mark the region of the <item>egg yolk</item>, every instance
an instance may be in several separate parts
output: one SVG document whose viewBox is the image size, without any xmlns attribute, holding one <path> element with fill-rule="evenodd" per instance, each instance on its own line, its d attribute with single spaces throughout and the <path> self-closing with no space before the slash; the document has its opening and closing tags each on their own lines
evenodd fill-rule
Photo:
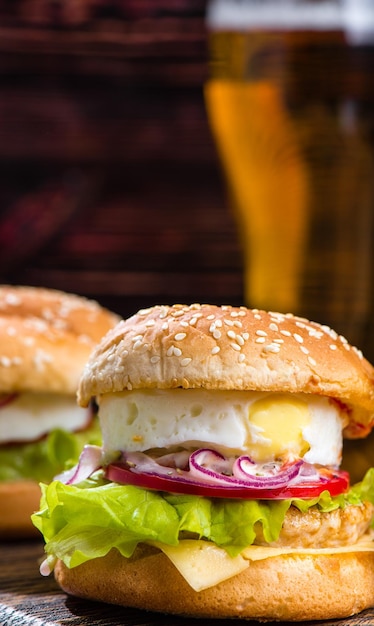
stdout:
<svg viewBox="0 0 374 626">
<path fill-rule="evenodd" d="M 287 456 L 301 457 L 309 450 L 309 444 L 303 437 L 303 430 L 310 422 L 310 415 L 307 403 L 298 398 L 288 398 L 277 393 L 268 397 L 257 400 L 249 407 L 249 429 L 248 452 L 255 462 L 264 462 Z"/>
</svg>

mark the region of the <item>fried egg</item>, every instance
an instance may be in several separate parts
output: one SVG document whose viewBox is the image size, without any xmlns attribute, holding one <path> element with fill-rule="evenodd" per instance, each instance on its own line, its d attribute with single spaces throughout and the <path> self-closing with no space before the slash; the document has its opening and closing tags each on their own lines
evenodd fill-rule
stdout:
<svg viewBox="0 0 374 626">
<path fill-rule="evenodd" d="M 283 458 L 302 457 L 306 462 L 338 467 L 341 461 L 343 438 L 342 432 L 346 422 L 344 412 L 338 404 L 325 397 L 303 394 L 266 393 L 253 391 L 212 391 L 200 389 L 181 389 L 167 390 L 151 389 L 109 393 L 97 398 L 105 454 L 111 456 L 121 451 L 145 451 L 155 449 L 212 447 L 224 454 L 236 455 L 247 454 L 256 462 L 265 462 Z"/>
<path fill-rule="evenodd" d="M 70 432 L 81 430 L 86 426 L 89 420 L 88 410 L 77 406 L 75 396 L 52 394 L 40 394 L 31 392 L 18 394 L 8 403 L 0 407 L 0 445 L 9 442 L 23 442 L 37 440 L 57 427 Z"/>
</svg>

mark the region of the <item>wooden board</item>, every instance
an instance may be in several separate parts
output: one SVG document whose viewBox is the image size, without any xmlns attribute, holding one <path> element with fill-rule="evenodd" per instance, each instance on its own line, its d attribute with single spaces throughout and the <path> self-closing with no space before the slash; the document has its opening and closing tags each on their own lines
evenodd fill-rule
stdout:
<svg viewBox="0 0 374 626">
<path fill-rule="evenodd" d="M 38 564 L 43 555 L 43 546 L 39 539 L 35 541 L 0 543 L 0 626 L 55 626 L 59 625 L 70 626 L 165 626 L 177 624 L 183 626 L 195 624 L 199 626 L 217 626 L 217 620 L 197 620 L 153 613 L 81 600 L 76 598 L 66 596 L 57 586 L 53 577 L 43 578 L 39 573 Z M 370 610 L 348 619 L 320 622 L 304 622 L 305 626 L 374 626 L 374 610 Z M 219 620 L 219 626 L 238 625 L 238 620 Z M 258 626 L 258 622 L 244 621 L 245 626 Z"/>
</svg>

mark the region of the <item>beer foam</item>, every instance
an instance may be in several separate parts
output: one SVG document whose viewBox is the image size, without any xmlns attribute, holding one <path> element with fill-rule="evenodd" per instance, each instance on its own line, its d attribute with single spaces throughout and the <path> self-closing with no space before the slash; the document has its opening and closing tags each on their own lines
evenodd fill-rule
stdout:
<svg viewBox="0 0 374 626">
<path fill-rule="evenodd" d="M 349 43 L 353 44 L 374 43 L 374 3 L 370 0 L 344 0 L 340 3 L 330 0 L 320 3 L 306 1 L 302 3 L 292 0 L 211 0 L 208 5 L 206 19 L 208 28 L 212 30 L 220 30 L 224 29 L 235 30 L 271 29 L 278 30 L 318 30 L 322 31 L 339 30 L 345 32 Z"/>
</svg>

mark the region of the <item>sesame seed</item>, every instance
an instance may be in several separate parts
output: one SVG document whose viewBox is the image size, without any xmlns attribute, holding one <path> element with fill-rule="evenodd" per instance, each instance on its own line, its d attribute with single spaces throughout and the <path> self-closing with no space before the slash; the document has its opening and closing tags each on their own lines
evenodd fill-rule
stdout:
<svg viewBox="0 0 374 626">
<path fill-rule="evenodd" d="M 259 336 L 261 337 L 257 337 L 255 341 L 257 343 L 265 343 L 266 339 L 265 337 Z"/>
<path fill-rule="evenodd" d="M 177 333 L 174 338 L 175 338 L 176 341 L 181 341 L 185 339 L 186 335 L 186 333 Z"/>
<path fill-rule="evenodd" d="M 312 328 L 310 328 L 308 332 L 309 336 L 319 339 L 323 336 L 323 333 L 320 331 L 316 329 Z"/>
<path fill-rule="evenodd" d="M 221 319 L 217 319 L 215 323 L 217 327 L 222 327 L 222 321 Z"/>
<path fill-rule="evenodd" d="M 220 353 L 220 348 L 219 346 L 216 346 L 211 350 L 211 354 L 214 355 L 218 353 L 219 351 Z"/>
<path fill-rule="evenodd" d="M 248 340 L 249 338 L 249 334 L 248 332 L 244 332 L 243 334 L 242 332 L 242 336 L 244 340 Z"/>
<path fill-rule="evenodd" d="M 303 343 L 304 340 L 303 339 L 298 333 L 294 333 L 293 336 L 295 340 L 299 343 Z"/>
<path fill-rule="evenodd" d="M 280 346 L 277 344 L 271 343 L 264 347 L 264 351 L 274 353 L 278 353 L 280 350 Z"/>
<path fill-rule="evenodd" d="M 10 367 L 11 363 L 11 361 L 8 357 L 4 356 L 3 356 L 1 357 L 0 358 L 0 364 L 5 367 Z"/>
<path fill-rule="evenodd" d="M 260 314 L 257 313 L 254 315 L 255 319 L 260 320 L 262 319 Z"/>
<path fill-rule="evenodd" d="M 196 325 L 198 318 L 196 317 L 192 317 L 189 322 L 190 325 L 192 326 Z"/>
<path fill-rule="evenodd" d="M 291 332 L 290 332 L 287 330 L 281 330 L 280 333 L 285 336 L 289 337 L 291 336 Z"/>
<path fill-rule="evenodd" d="M 11 293 L 5 295 L 5 300 L 7 304 L 14 306 L 18 306 L 21 302 L 21 300 L 19 296 L 15 294 L 11 294 Z"/>
<path fill-rule="evenodd" d="M 169 328 L 168 322 L 164 322 L 162 325 L 162 330 L 168 330 Z"/>
<path fill-rule="evenodd" d="M 216 327 L 216 326 L 214 322 L 210 325 L 209 332 L 213 333 Z"/>
<path fill-rule="evenodd" d="M 173 345 L 169 347 L 166 353 L 167 356 L 173 356 L 174 352 L 174 347 Z"/>
<path fill-rule="evenodd" d="M 305 346 L 301 345 L 300 348 L 300 349 L 303 353 L 307 355 L 308 353 L 309 355 L 309 351 Z"/>
<path fill-rule="evenodd" d="M 316 362 L 315 359 L 310 356 L 308 356 L 308 360 L 309 362 L 312 366 L 316 366 Z"/>
<path fill-rule="evenodd" d="M 221 331 L 217 329 L 213 332 L 213 337 L 216 339 L 220 339 L 221 337 Z"/>
<path fill-rule="evenodd" d="M 241 346 L 243 346 L 245 342 L 244 341 L 243 337 L 239 335 L 236 335 L 236 339 L 237 343 Z"/>
<path fill-rule="evenodd" d="M 167 317 L 168 312 L 166 308 L 162 308 L 159 315 L 160 319 L 163 319 Z"/>
<path fill-rule="evenodd" d="M 242 322 L 239 320 L 234 320 L 234 325 L 235 327 L 242 328 Z"/>
<path fill-rule="evenodd" d="M 160 360 L 160 356 L 156 355 L 155 355 L 153 356 L 152 356 L 150 360 L 152 364 L 155 364 L 159 362 Z"/>
<path fill-rule="evenodd" d="M 179 348 L 174 346 L 173 351 L 174 355 L 179 357 L 180 356 L 182 355 L 182 350 Z"/>
<path fill-rule="evenodd" d="M 180 363 L 181 363 L 181 366 L 184 367 L 190 364 L 192 360 L 191 358 L 187 357 L 185 358 L 183 358 Z"/>
<path fill-rule="evenodd" d="M 183 319 L 180 323 L 181 326 L 185 328 L 187 328 L 189 324 L 184 320 Z"/>
<path fill-rule="evenodd" d="M 135 350 L 139 350 L 145 345 L 143 341 L 141 340 L 139 340 L 134 343 L 133 348 Z"/>
<path fill-rule="evenodd" d="M 238 312 L 236 311 L 231 311 L 230 314 L 231 317 L 238 317 Z"/>
<path fill-rule="evenodd" d="M 236 343 L 232 343 L 230 344 L 233 349 L 237 351 L 240 351 L 241 349 L 240 345 L 239 345 Z"/>
<path fill-rule="evenodd" d="M 240 363 L 244 362 L 245 358 L 245 354 L 241 353 L 240 353 L 238 358 Z"/>
<path fill-rule="evenodd" d="M 329 347 L 331 350 L 337 350 L 337 345 L 335 344 L 330 344 Z"/>
<path fill-rule="evenodd" d="M 141 334 L 139 334 L 137 335 L 132 338 L 132 342 L 136 343 L 136 342 L 144 340 L 143 339 L 143 335 Z"/>
<path fill-rule="evenodd" d="M 278 325 L 276 323 L 272 322 L 271 324 L 270 322 L 269 329 L 276 332 L 278 331 Z"/>
<path fill-rule="evenodd" d="M 223 320 L 224 324 L 225 324 L 229 326 L 233 326 L 234 324 L 233 320 L 225 319 Z"/>
<path fill-rule="evenodd" d="M 213 320 L 215 319 L 215 315 L 212 314 L 206 317 L 208 318 L 205 319 L 209 320 Z"/>
<path fill-rule="evenodd" d="M 284 340 L 280 338 L 277 338 L 273 340 L 273 343 L 283 344 L 284 342 Z"/>
<path fill-rule="evenodd" d="M 236 338 L 236 334 L 233 330 L 229 330 L 228 332 L 227 330 L 227 335 L 230 339 L 234 339 Z"/>
<path fill-rule="evenodd" d="M 45 364 L 53 361 L 52 357 L 47 353 L 43 350 L 38 349 L 36 353 L 33 358 L 33 361 L 38 371 L 43 371 L 45 367 Z"/>
<path fill-rule="evenodd" d="M 265 331 L 261 330 L 256 330 L 256 335 L 260 336 L 261 337 L 267 337 L 267 333 Z"/>
<path fill-rule="evenodd" d="M 149 320 L 146 323 L 146 327 L 151 327 L 155 325 L 155 320 L 153 319 Z"/>
</svg>

